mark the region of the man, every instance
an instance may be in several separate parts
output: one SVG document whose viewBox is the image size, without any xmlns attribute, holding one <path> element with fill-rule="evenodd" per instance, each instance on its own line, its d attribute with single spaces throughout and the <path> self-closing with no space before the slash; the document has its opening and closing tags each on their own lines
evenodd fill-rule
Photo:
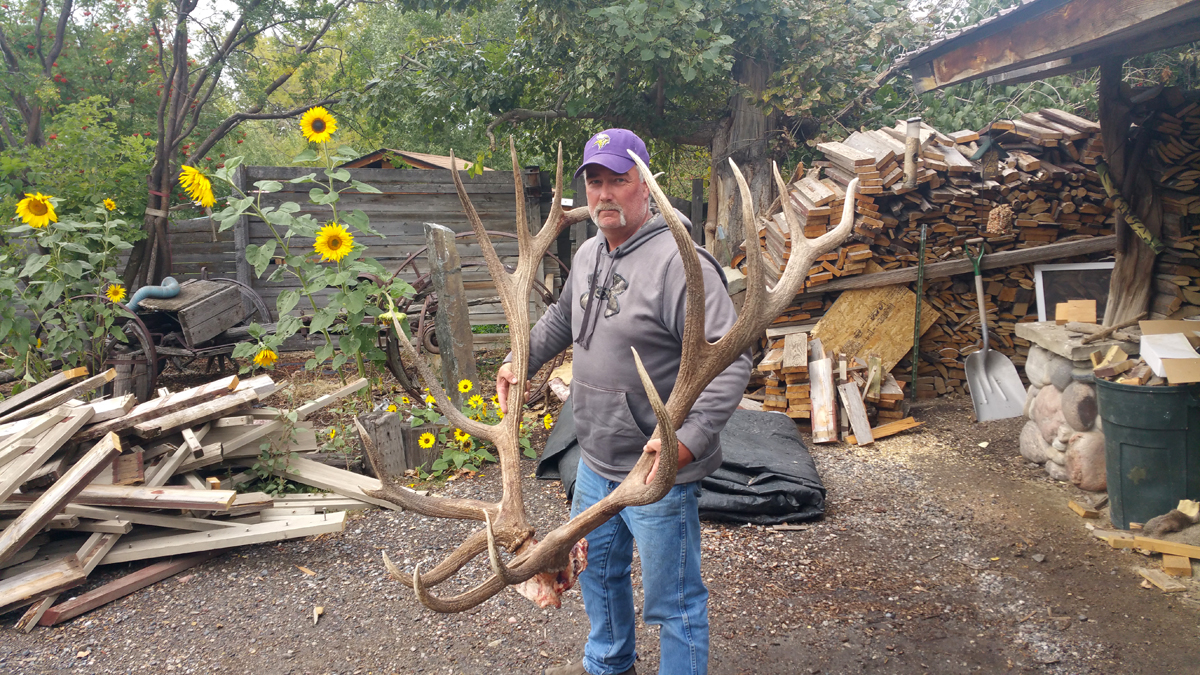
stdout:
<svg viewBox="0 0 1200 675">
<path fill-rule="evenodd" d="M 587 202 L 600 234 L 580 245 L 560 298 L 531 330 L 530 376 L 552 357 L 574 343 L 571 399 L 581 454 L 571 510 L 572 518 L 616 488 L 644 452 L 660 452 L 660 440 L 648 441 L 657 423 L 638 375 L 630 348 L 636 348 L 662 399 L 668 398 L 678 374 L 685 314 L 685 284 L 680 254 L 663 217 L 652 210 L 650 194 L 627 150 L 650 163 L 644 142 L 628 129 L 610 129 L 593 136 L 585 147 L 584 160 L 576 175 L 586 172 Z M 635 612 L 631 577 L 632 547 L 636 540 L 642 564 L 643 616 L 646 623 L 661 625 L 659 674 L 706 674 L 709 642 L 707 592 L 700 573 L 699 480 L 717 469 L 722 461 L 718 435 L 740 400 L 749 376 L 750 356 L 747 351 L 706 388 L 677 434 L 679 469 L 674 488 L 656 504 L 627 508 L 588 535 L 588 564 L 579 581 L 591 627 L 582 662 L 545 670 L 548 675 L 621 675 L 635 673 Z M 713 342 L 725 334 L 737 318 L 719 264 L 700 248 L 706 296 L 706 337 Z M 497 374 L 497 390 L 503 406 L 515 376 L 506 363 Z"/>
</svg>

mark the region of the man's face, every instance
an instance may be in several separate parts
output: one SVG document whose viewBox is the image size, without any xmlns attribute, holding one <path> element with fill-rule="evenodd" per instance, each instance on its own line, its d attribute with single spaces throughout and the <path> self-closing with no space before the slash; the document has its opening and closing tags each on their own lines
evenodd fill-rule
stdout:
<svg viewBox="0 0 1200 675">
<path fill-rule="evenodd" d="M 589 210 L 592 219 L 600 229 L 619 229 L 627 227 L 639 227 L 649 218 L 649 187 L 637 176 L 637 166 L 623 174 L 618 174 L 604 166 L 590 165 L 586 167 L 586 187 Z"/>
</svg>

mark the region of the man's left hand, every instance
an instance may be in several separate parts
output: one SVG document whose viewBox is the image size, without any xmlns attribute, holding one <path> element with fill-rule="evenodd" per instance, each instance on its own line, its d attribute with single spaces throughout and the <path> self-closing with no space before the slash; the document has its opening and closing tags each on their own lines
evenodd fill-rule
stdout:
<svg viewBox="0 0 1200 675">
<path fill-rule="evenodd" d="M 647 442 L 642 450 L 645 452 L 650 452 L 655 454 L 655 458 L 654 463 L 650 471 L 645 480 L 645 484 L 650 484 L 654 478 L 657 472 L 661 455 L 659 453 L 661 446 L 661 439 L 656 438 Z M 694 460 L 694 455 L 682 442 L 678 442 L 678 469 L 681 469 Z"/>
</svg>

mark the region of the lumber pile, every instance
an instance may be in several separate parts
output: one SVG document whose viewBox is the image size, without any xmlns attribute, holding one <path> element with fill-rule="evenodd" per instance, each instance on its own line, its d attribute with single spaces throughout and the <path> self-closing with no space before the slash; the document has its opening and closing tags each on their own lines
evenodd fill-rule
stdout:
<svg viewBox="0 0 1200 675">
<path fill-rule="evenodd" d="M 90 377 L 85 368 L 65 370 L 0 403 L 0 613 L 30 605 L 19 626 L 54 625 L 195 565 L 222 549 L 343 530 L 346 512 L 377 504 L 396 508 L 363 493 L 380 487 L 380 481 L 318 462 L 316 437 L 307 418 L 322 407 L 367 386 L 365 379 L 289 411 L 263 407 L 259 402 L 278 388 L 267 374 L 241 381 L 236 375 L 173 393 L 161 389 L 158 397 L 135 406 L 132 395 L 104 399 L 100 389 L 114 378 L 111 370 Z M 237 491 L 255 476 L 245 469 L 256 462 L 264 445 L 289 458 L 274 473 L 333 493 L 279 497 Z M 151 565 L 56 606 L 60 593 L 83 584 L 98 565 L 151 560 Z"/>
<path fill-rule="evenodd" d="M 1155 293 L 1151 305 L 1150 319 L 1179 319 L 1200 316 L 1200 249 L 1200 201 L 1200 103 L 1182 103 L 1168 111 L 1160 111 L 1147 123 L 1153 134 L 1149 156 L 1152 177 L 1160 188 L 1163 208 L 1162 240 L 1168 248 L 1157 257 L 1155 269 Z"/>
<path fill-rule="evenodd" d="M 818 324 L 822 315 L 803 309 L 806 305 L 824 314 L 838 297 L 837 292 L 823 292 L 822 286 L 854 276 L 915 267 L 922 224 L 927 231 L 925 265 L 965 259 L 967 239 L 984 238 L 989 253 L 1012 251 L 1112 234 L 1116 219 L 1095 167 L 1104 153 L 1098 124 L 1061 110 L 1045 109 L 1010 120 L 997 120 L 983 129 L 944 133 L 922 124 L 915 187 L 906 187 L 903 174 L 905 133 L 904 122 L 892 128 L 855 131 L 842 141 L 817 144 L 826 158 L 789 186 L 789 197 L 808 237 L 818 236 L 837 225 L 849 181 L 859 178 L 853 233 L 843 245 L 818 259 L 808 273 L 805 289 L 772 327 L 796 326 L 808 331 Z M 927 279 L 922 307 L 937 314 L 936 323 L 921 335 L 916 396 L 933 397 L 951 392 L 966 393 L 965 357 L 980 347 L 982 339 L 972 274 Z M 1029 263 L 984 272 L 985 299 L 993 346 L 1021 365 L 1030 345 L 1013 334 L 1016 323 L 1037 320 L 1034 270 Z M 789 256 L 790 244 L 782 214 L 774 214 L 758 224 L 768 275 L 776 278 Z M 1178 294 L 1186 300 L 1200 271 L 1193 277 L 1188 255 L 1176 255 L 1171 271 Z M 1000 153 L 995 175 L 985 176 L 985 161 L 970 158 L 989 144 Z M 763 398 L 769 371 L 759 371 L 751 381 L 748 395 Z M 897 380 L 907 383 L 912 375 L 908 357 L 890 370 Z M 769 335 L 761 344 L 763 357 L 778 347 Z M 1192 244 L 1185 238 L 1175 252 L 1192 253 Z M 1054 258 L 1054 262 L 1086 261 L 1084 256 Z M 772 391 L 787 383 L 777 376 Z"/>
</svg>

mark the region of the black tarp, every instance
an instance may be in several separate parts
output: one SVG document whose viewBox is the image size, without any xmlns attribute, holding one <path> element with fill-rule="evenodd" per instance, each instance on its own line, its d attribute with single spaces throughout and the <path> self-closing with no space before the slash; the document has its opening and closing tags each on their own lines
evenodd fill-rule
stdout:
<svg viewBox="0 0 1200 675">
<path fill-rule="evenodd" d="M 736 410 L 721 434 L 723 461 L 719 469 L 703 480 L 699 501 L 700 517 L 705 520 L 741 523 L 768 524 L 813 520 L 823 516 L 825 491 L 813 461 L 792 420 L 782 414 Z M 570 398 L 559 415 L 537 466 L 537 478 L 548 480 L 562 480 L 569 500 L 572 496 L 580 453 L 576 437 Z"/>
</svg>

